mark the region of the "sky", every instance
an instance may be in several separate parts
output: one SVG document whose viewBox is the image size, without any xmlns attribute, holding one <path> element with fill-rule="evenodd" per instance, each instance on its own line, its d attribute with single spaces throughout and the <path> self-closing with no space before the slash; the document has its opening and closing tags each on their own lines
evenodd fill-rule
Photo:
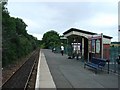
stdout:
<svg viewBox="0 0 120 90">
<path fill-rule="evenodd" d="M 20 1 L 18 0 L 17 2 L 13 0 L 9 0 L 8 3 L 7 7 L 9 12 L 11 16 L 20 18 L 29 26 L 26 28 L 28 33 L 36 37 L 40 40 L 42 39 L 44 33 L 51 30 L 55 30 L 56 31 L 61 35 L 66 31 L 70 29 L 71 28 L 75 28 L 79 29 L 96 33 L 101 34 L 99 33 L 103 33 L 105 35 L 113 37 L 112 40 L 113 41 L 118 41 L 118 1 L 113 0 L 104 2 L 104 1 L 99 2 L 94 0 L 90 1 L 78 1 L 76 0 L 72 1 L 68 1 L 64 2 L 64 0 L 55 2 L 54 0 L 50 2 L 46 1 L 38 1 L 34 0 L 26 1 Z"/>
</svg>

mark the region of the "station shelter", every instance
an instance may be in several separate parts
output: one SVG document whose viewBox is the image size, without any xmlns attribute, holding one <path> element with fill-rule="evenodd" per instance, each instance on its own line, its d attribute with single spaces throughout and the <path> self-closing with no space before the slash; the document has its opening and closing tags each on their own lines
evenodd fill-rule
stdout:
<svg viewBox="0 0 120 90">
<path fill-rule="evenodd" d="M 103 33 L 99 34 L 87 31 L 74 28 L 72 28 L 68 30 L 63 33 L 64 37 L 68 38 L 67 39 L 68 49 L 68 56 L 71 56 L 72 58 L 76 57 L 77 59 L 82 58 L 85 60 L 91 60 L 92 57 L 96 57 L 101 58 L 109 59 L 110 52 L 109 51 L 112 37 L 101 34 Z"/>
</svg>

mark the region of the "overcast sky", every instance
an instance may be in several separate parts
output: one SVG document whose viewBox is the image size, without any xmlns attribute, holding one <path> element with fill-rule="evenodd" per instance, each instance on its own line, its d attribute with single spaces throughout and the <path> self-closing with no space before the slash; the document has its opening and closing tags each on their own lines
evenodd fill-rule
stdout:
<svg viewBox="0 0 120 90">
<path fill-rule="evenodd" d="M 23 19 L 24 22 L 28 25 L 27 30 L 29 34 L 31 34 L 41 40 L 44 33 L 50 30 L 54 30 L 58 32 L 61 36 L 62 34 L 62 33 L 71 28 L 75 28 L 83 30 L 89 31 L 100 34 L 101 33 L 103 33 L 105 35 L 111 36 L 113 37 L 112 41 L 118 41 L 118 2 L 43 2 L 39 2 L 35 1 L 29 2 L 9 2 L 8 0 L 8 4 L 7 6 L 11 16 L 17 17 Z"/>
</svg>

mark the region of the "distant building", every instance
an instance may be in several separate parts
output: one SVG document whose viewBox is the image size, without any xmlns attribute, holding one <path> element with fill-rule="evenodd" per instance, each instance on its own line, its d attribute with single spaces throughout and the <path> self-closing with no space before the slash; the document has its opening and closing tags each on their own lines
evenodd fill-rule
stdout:
<svg viewBox="0 0 120 90">
<path fill-rule="evenodd" d="M 67 44 L 67 38 L 63 36 L 60 36 L 61 45 L 62 44 Z"/>
<path fill-rule="evenodd" d="M 114 47 L 120 47 L 120 42 L 111 42 L 111 45 L 109 46 Z"/>
</svg>

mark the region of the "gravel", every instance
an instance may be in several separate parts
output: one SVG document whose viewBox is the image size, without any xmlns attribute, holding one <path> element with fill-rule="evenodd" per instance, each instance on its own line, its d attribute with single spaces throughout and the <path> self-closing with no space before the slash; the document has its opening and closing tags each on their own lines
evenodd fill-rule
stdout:
<svg viewBox="0 0 120 90">
<path fill-rule="evenodd" d="M 14 88 L 14 89 L 16 88 L 19 89 L 17 88 L 22 89 L 26 86 L 25 85 L 27 80 L 32 67 L 36 59 L 36 62 L 38 60 L 39 50 L 36 50 L 27 61 L 23 64 L 21 68 L 16 71 L 6 83 L 2 86 L 2 90 Z M 34 81 L 35 81 L 35 73 L 34 75 Z M 14 72 L 13 70 L 12 72 Z M 34 83 L 36 82 L 34 82 L 32 82 Z"/>
</svg>

